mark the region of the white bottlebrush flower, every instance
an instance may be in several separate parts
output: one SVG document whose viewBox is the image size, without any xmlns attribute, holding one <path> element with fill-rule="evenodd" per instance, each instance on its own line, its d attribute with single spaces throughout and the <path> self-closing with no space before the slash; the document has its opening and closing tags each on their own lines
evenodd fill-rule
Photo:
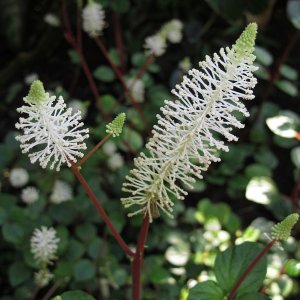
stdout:
<svg viewBox="0 0 300 300">
<path fill-rule="evenodd" d="M 49 163 L 52 170 L 56 165 L 56 170 L 59 171 L 62 164 L 65 163 L 69 166 L 71 165 L 70 161 L 76 162 L 77 158 L 83 156 L 82 150 L 87 148 L 83 140 L 88 137 L 88 129 L 81 129 L 82 125 L 80 112 L 73 114 L 71 108 L 67 109 L 63 99 L 60 95 L 57 101 L 55 96 L 50 96 L 45 91 L 43 85 L 40 81 L 34 81 L 28 95 L 24 100 L 27 105 L 17 109 L 18 112 L 28 115 L 24 118 L 21 117 L 15 128 L 23 130 L 23 135 L 15 137 L 21 144 L 20 146 L 23 153 L 33 152 L 28 155 L 32 164 L 38 161 L 44 169 Z"/>
<path fill-rule="evenodd" d="M 97 3 L 93 2 L 91 2 L 83 8 L 82 12 L 83 26 L 83 30 L 92 38 L 99 36 L 102 32 L 105 26 L 105 13 L 101 5 Z"/>
<path fill-rule="evenodd" d="M 29 178 L 29 174 L 28 173 L 25 169 L 21 168 L 15 168 L 10 171 L 9 178 L 10 184 L 14 187 L 21 187 L 28 183 Z"/>
<path fill-rule="evenodd" d="M 102 147 L 103 152 L 107 155 L 110 156 L 114 154 L 116 152 L 117 148 L 114 142 L 110 141 L 107 141 Z"/>
<path fill-rule="evenodd" d="M 211 162 L 220 160 L 217 154 L 219 150 L 228 151 L 228 147 L 220 140 L 221 136 L 230 141 L 236 141 L 237 137 L 232 134 L 233 127 L 242 128 L 243 126 L 233 114 L 237 111 L 248 117 L 248 110 L 239 100 L 244 99 L 253 99 L 253 91 L 256 81 L 252 73 L 257 69 L 253 64 L 255 57 L 252 53 L 254 49 L 254 42 L 257 28 L 256 24 L 250 24 L 232 48 L 221 49 L 219 54 L 214 54 L 213 59 L 207 56 L 205 61 L 200 63 L 200 70 L 193 69 L 189 71 L 189 75 L 184 77 L 183 82 L 172 91 L 180 99 L 175 101 L 165 101 L 165 106 L 161 108 L 162 115 L 158 115 L 158 125 L 154 126 L 153 135 L 147 145 L 149 152 L 147 157 L 143 152 L 134 162 L 135 166 L 123 185 L 123 191 L 131 193 L 129 197 L 121 199 L 125 207 L 138 206 L 137 210 L 129 215 L 130 216 L 140 213 L 149 215 L 150 221 L 155 217 L 159 216 L 159 208 L 171 217 L 173 203 L 172 198 L 183 199 L 187 193 L 181 186 L 186 186 L 191 188 L 196 178 L 202 178 L 201 172 L 206 170 Z"/>
<path fill-rule="evenodd" d="M 31 186 L 24 188 L 21 193 L 21 197 L 22 201 L 26 203 L 27 204 L 31 204 L 37 201 L 39 196 L 38 190 L 34 187 Z"/>
<path fill-rule="evenodd" d="M 174 19 L 170 21 L 164 24 L 164 25 L 162 28 L 162 33 L 166 38 L 169 42 L 174 43 L 179 43 L 182 39 L 182 35 L 183 25 L 181 21 L 176 19 Z"/>
<path fill-rule="evenodd" d="M 54 276 L 47 268 L 43 268 L 34 274 L 34 280 L 36 285 L 40 288 L 42 288 L 48 285 Z"/>
<path fill-rule="evenodd" d="M 50 202 L 54 203 L 55 204 L 59 204 L 63 202 L 69 201 L 73 198 L 73 194 L 71 186 L 67 183 L 63 181 L 59 180 L 57 180 L 54 185 L 52 193 L 50 197 Z"/>
<path fill-rule="evenodd" d="M 164 54 L 166 49 L 166 41 L 164 37 L 158 34 L 152 36 L 150 36 L 145 39 L 145 42 L 144 47 L 147 53 L 152 54 L 156 56 L 160 56 Z"/>
<path fill-rule="evenodd" d="M 129 90 L 131 94 L 138 103 L 142 103 L 144 100 L 145 89 L 143 81 L 140 79 L 130 79 L 127 81 L 127 85 Z"/>
<path fill-rule="evenodd" d="M 57 257 L 55 256 L 58 246 L 59 239 L 56 236 L 56 231 L 53 227 L 49 228 L 42 226 L 41 229 L 36 228 L 33 233 L 32 237 L 31 238 L 31 251 L 35 259 L 39 264 L 43 265 L 51 263 L 51 261 L 55 259 Z"/>
<path fill-rule="evenodd" d="M 108 166 L 111 170 L 115 170 L 123 166 L 124 164 L 124 160 L 122 156 L 118 153 L 114 153 L 114 154 L 110 156 L 107 162 Z"/>
</svg>

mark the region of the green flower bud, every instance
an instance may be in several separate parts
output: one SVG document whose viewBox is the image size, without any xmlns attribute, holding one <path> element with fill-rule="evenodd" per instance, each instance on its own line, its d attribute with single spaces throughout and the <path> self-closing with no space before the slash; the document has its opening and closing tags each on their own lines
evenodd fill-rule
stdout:
<svg viewBox="0 0 300 300">
<path fill-rule="evenodd" d="M 299 218 L 299 216 L 297 213 L 293 213 L 285 218 L 282 222 L 275 224 L 272 228 L 271 234 L 273 239 L 278 240 L 286 240 L 290 237 L 292 229 L 297 222 Z"/>
<path fill-rule="evenodd" d="M 120 113 L 112 122 L 106 125 L 106 132 L 112 134 L 113 137 L 119 136 L 121 134 L 125 119 L 126 119 L 126 114 L 124 113 Z"/>
<path fill-rule="evenodd" d="M 30 90 L 27 97 L 27 100 L 32 103 L 37 104 L 43 101 L 48 98 L 48 94 L 45 91 L 43 84 L 40 80 L 35 80 L 31 85 Z"/>
</svg>

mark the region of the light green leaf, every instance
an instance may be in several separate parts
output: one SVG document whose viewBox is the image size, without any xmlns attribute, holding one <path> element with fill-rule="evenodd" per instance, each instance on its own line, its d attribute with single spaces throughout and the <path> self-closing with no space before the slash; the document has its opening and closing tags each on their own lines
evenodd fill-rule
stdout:
<svg viewBox="0 0 300 300">
<path fill-rule="evenodd" d="M 286 78 L 290 80 L 297 80 L 298 78 L 298 71 L 295 69 L 287 65 L 283 64 L 280 68 L 280 74 Z"/>
<path fill-rule="evenodd" d="M 296 97 L 298 94 L 298 89 L 296 85 L 286 80 L 279 80 L 275 82 L 275 86 L 283 92 L 292 97 Z"/>
<path fill-rule="evenodd" d="M 270 118 L 267 118 L 266 122 L 269 129 L 277 135 L 286 138 L 294 138 L 297 134 L 297 128 L 298 128 L 300 124 L 300 120 L 299 116 L 295 113 L 291 111 L 287 110 L 283 111 L 280 111 L 278 115 Z"/>
<path fill-rule="evenodd" d="M 268 50 L 259 46 L 255 46 L 255 48 L 254 55 L 256 56 L 256 60 L 262 64 L 262 65 L 266 66 L 270 66 L 273 62 L 273 57 Z"/>
<path fill-rule="evenodd" d="M 113 71 L 110 67 L 106 66 L 99 66 L 94 70 L 93 74 L 95 78 L 101 81 L 107 82 L 111 82 L 115 79 L 115 75 Z"/>
<path fill-rule="evenodd" d="M 294 26 L 295 28 L 300 29 L 300 1 L 296 0 L 288 0 L 287 5 L 287 14 L 289 19 Z"/>
<path fill-rule="evenodd" d="M 57 296 L 54 298 L 51 299 L 53 300 L 95 300 L 95 298 L 88 294 L 82 291 L 78 290 L 73 290 L 75 291 L 69 291 L 64 293 L 59 296 Z"/>
<path fill-rule="evenodd" d="M 294 164 L 298 170 L 299 168 L 300 170 L 300 146 L 296 147 L 291 150 L 291 159 Z"/>
<path fill-rule="evenodd" d="M 222 290 L 215 281 L 207 281 L 205 282 L 199 283 L 194 286 L 194 287 L 190 289 L 189 294 L 187 300 L 223 300 L 224 298 L 224 294 Z"/>
<path fill-rule="evenodd" d="M 74 274 L 75 280 L 80 281 L 87 281 L 92 279 L 93 278 L 94 278 L 96 271 L 95 264 L 91 261 L 87 259 L 82 259 L 76 263 L 74 267 Z"/>
</svg>

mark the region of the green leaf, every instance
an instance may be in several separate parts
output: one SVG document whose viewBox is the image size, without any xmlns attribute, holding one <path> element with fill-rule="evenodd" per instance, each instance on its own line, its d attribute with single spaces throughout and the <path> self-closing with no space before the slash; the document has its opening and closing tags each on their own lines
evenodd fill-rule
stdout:
<svg viewBox="0 0 300 300">
<path fill-rule="evenodd" d="M 65 280 L 71 278 L 71 277 L 73 273 L 73 262 L 59 260 L 56 265 L 56 267 L 53 272 L 55 276 L 56 279 L 61 279 Z"/>
<path fill-rule="evenodd" d="M 121 139 L 125 142 L 120 144 L 120 148 L 124 151 L 128 151 L 128 147 L 125 145 L 128 144 L 134 149 L 132 150 L 138 151 L 142 148 L 144 143 L 142 138 L 140 134 L 137 132 L 131 129 L 125 125 L 123 129 L 123 132 L 121 138 Z"/>
<path fill-rule="evenodd" d="M 300 274 L 300 261 L 293 259 L 291 259 L 287 261 L 284 268 L 287 275 L 294 277 L 298 277 Z"/>
<path fill-rule="evenodd" d="M 263 176 L 270 177 L 271 175 L 271 171 L 266 166 L 259 164 L 252 164 L 248 166 L 247 166 L 245 170 L 245 173 L 248 178 L 256 177 L 259 176 Z"/>
<path fill-rule="evenodd" d="M 86 259 L 82 259 L 76 263 L 74 267 L 74 274 L 75 280 L 80 281 L 85 281 L 90 280 L 94 277 L 96 273 L 96 269 L 94 264 L 90 260 Z"/>
<path fill-rule="evenodd" d="M 256 60 L 262 64 L 262 65 L 266 66 L 270 66 L 273 62 L 273 57 L 270 53 L 269 51 L 268 51 L 264 48 L 257 46 L 255 46 L 255 48 L 254 55 L 256 56 Z"/>
<path fill-rule="evenodd" d="M 297 135 L 299 126 L 300 126 L 300 119 L 298 115 L 292 111 L 286 110 L 282 110 L 284 111 L 281 111 L 275 116 L 266 119 L 267 127 L 268 125 L 269 129 L 277 135 L 281 137 L 288 138 L 293 138 Z"/>
<path fill-rule="evenodd" d="M 120 66 L 120 59 L 119 54 L 117 49 L 113 48 L 109 49 L 109 56 L 113 62 L 116 66 Z"/>
<path fill-rule="evenodd" d="M 100 98 L 101 107 L 106 111 L 104 112 L 112 112 L 117 105 L 117 102 L 114 96 L 107 94 L 103 95 Z"/>
<path fill-rule="evenodd" d="M 95 225 L 94 225 L 90 223 L 85 223 L 76 227 L 76 232 L 75 232 L 77 237 L 84 242 L 88 241 L 92 239 L 96 236 L 96 229 Z"/>
<path fill-rule="evenodd" d="M 280 68 L 280 74 L 286 78 L 286 79 L 293 80 L 297 80 L 298 78 L 298 71 L 295 69 L 287 65 L 283 64 Z"/>
<path fill-rule="evenodd" d="M 100 256 L 101 252 L 101 239 L 99 238 L 94 238 L 90 243 L 88 247 L 88 252 L 89 256 L 95 260 L 96 259 Z"/>
<path fill-rule="evenodd" d="M 129 0 L 110 0 L 109 3 L 112 9 L 116 12 L 120 13 L 124 13 L 128 12 L 129 8 L 130 8 L 130 4 Z"/>
<path fill-rule="evenodd" d="M 296 85 L 286 80 L 278 80 L 275 82 L 275 86 L 283 92 L 288 95 L 292 97 L 296 97 L 298 94 L 298 89 Z"/>
<path fill-rule="evenodd" d="M 60 298 L 58 298 L 59 296 L 52 298 L 52 300 L 95 300 L 95 298 L 88 294 L 84 292 L 79 290 L 74 290 L 76 291 L 69 291 L 64 293 L 60 295 Z"/>
<path fill-rule="evenodd" d="M 31 276 L 30 270 L 28 268 L 24 263 L 17 261 L 10 266 L 8 271 L 10 284 L 14 287 L 24 282 L 30 278 Z"/>
<path fill-rule="evenodd" d="M 296 147 L 291 150 L 291 159 L 293 163 L 297 169 L 300 169 L 300 146 Z"/>
<path fill-rule="evenodd" d="M 224 294 L 222 290 L 215 281 L 206 281 L 201 283 L 196 284 L 193 288 L 190 289 L 189 294 L 187 300 L 223 300 L 224 298 Z"/>
<path fill-rule="evenodd" d="M 19 244 L 23 241 L 24 235 L 24 228 L 18 224 L 14 223 L 5 223 L 2 228 L 2 230 L 3 238 L 7 241 L 15 244 Z"/>
<path fill-rule="evenodd" d="M 276 186 L 274 182 L 271 178 L 262 176 L 256 176 L 258 177 L 253 177 L 248 184 L 246 190 L 246 198 L 251 201 L 265 205 L 269 205 L 279 199 L 279 193 Z"/>
<path fill-rule="evenodd" d="M 300 1 L 296 0 L 288 0 L 287 5 L 287 14 L 290 21 L 294 26 L 295 28 L 300 29 Z"/>
<path fill-rule="evenodd" d="M 95 78 L 101 81 L 107 82 L 111 82 L 115 79 L 115 75 L 113 71 L 110 67 L 104 66 L 99 66 L 94 70 L 93 74 Z"/>
<path fill-rule="evenodd" d="M 226 251 L 222 252 L 217 255 L 214 268 L 217 281 L 220 287 L 228 294 L 234 285 L 243 273 L 261 251 L 262 247 L 256 243 L 246 242 L 241 245 L 228 248 Z M 262 284 L 266 274 L 267 264 L 266 256 L 264 256 L 256 265 L 241 284 L 237 292 L 237 296 L 245 293 L 256 292 Z"/>
<path fill-rule="evenodd" d="M 77 51 L 73 50 L 69 50 L 68 53 L 70 59 L 73 64 L 79 64 L 80 62 L 80 57 Z"/>
<path fill-rule="evenodd" d="M 238 300 L 265 300 L 269 299 L 258 293 L 246 293 L 248 294 L 244 294 L 236 297 L 235 299 Z"/>
</svg>

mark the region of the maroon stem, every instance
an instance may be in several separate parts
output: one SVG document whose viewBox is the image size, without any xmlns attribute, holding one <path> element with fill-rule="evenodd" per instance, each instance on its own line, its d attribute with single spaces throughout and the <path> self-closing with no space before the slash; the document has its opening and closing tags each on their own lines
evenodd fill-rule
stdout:
<svg viewBox="0 0 300 300">
<path fill-rule="evenodd" d="M 253 261 L 248 267 L 242 274 L 237 281 L 234 286 L 233 286 L 227 299 L 229 300 L 233 300 L 238 290 L 238 289 L 242 283 L 248 275 L 261 259 L 263 256 L 267 254 L 272 247 L 276 242 L 276 240 L 272 240 L 256 257 Z"/>
<path fill-rule="evenodd" d="M 139 300 L 141 299 L 140 295 L 141 289 L 141 272 L 142 264 L 143 260 L 144 248 L 148 233 L 149 227 L 149 219 L 148 215 L 146 215 L 143 220 L 143 222 L 139 233 L 136 250 L 135 255 L 134 255 L 131 267 L 132 273 L 132 300 Z"/>
<path fill-rule="evenodd" d="M 103 55 L 110 65 L 121 84 L 126 94 L 130 100 L 133 106 L 141 116 L 142 120 L 144 120 L 145 124 L 148 125 L 143 111 L 139 104 L 132 95 L 128 87 L 120 70 L 119 69 L 111 59 L 105 46 L 98 37 L 94 38 L 96 44 L 102 53 Z"/>
<path fill-rule="evenodd" d="M 145 61 L 141 67 L 138 71 L 135 77 L 134 82 L 142 77 L 147 70 L 149 66 L 153 61 L 155 56 L 154 55 L 153 53 L 152 53 L 147 56 Z"/>
<path fill-rule="evenodd" d="M 71 29 L 69 18 L 66 7 L 65 1 L 63 0 L 62 1 L 62 12 L 65 30 L 64 34 L 66 39 L 69 43 L 79 55 L 80 57 L 80 63 L 83 70 L 88 81 L 91 90 L 95 99 L 96 103 L 98 103 L 100 99 L 100 95 L 98 91 L 97 87 L 87 63 L 85 58 L 81 49 L 82 45 L 81 44 L 81 29 L 77 28 L 77 39 L 75 38 L 73 33 Z M 109 118 L 108 114 L 104 111 L 100 105 L 98 107 L 105 120 L 108 120 Z M 77 23 L 77 27 L 81 25 Z M 80 24 L 80 19 L 79 21 L 77 20 Z"/>
<path fill-rule="evenodd" d="M 108 134 L 91 150 L 75 165 L 78 167 L 79 167 L 88 159 L 105 143 L 110 137 L 112 134 L 110 133 Z"/>
<path fill-rule="evenodd" d="M 135 257 L 135 254 L 128 246 L 114 226 L 107 215 L 96 197 L 86 181 L 83 176 L 79 171 L 75 164 L 71 161 L 71 168 L 74 174 L 82 186 L 93 203 L 98 212 L 110 230 L 113 236 L 120 246 L 124 251 L 127 254 L 131 257 Z"/>
<path fill-rule="evenodd" d="M 126 69 L 126 63 L 124 53 L 125 53 L 124 48 L 123 40 L 122 37 L 122 33 L 120 23 L 120 19 L 118 14 L 117 13 L 113 13 L 114 24 L 115 32 L 115 40 L 121 65 L 121 70 L 124 72 Z"/>
</svg>

